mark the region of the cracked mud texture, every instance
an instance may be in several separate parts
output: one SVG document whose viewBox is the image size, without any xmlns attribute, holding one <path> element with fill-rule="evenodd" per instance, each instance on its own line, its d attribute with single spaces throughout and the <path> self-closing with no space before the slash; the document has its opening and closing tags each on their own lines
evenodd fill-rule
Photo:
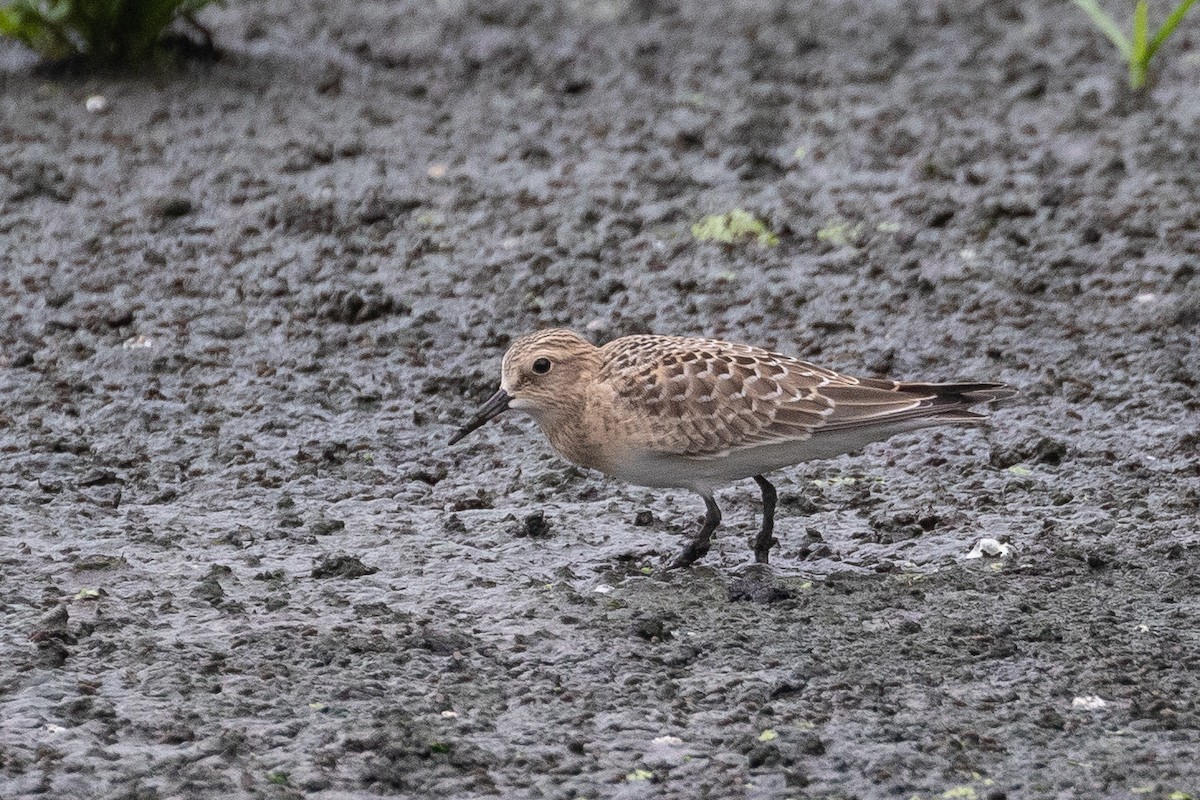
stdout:
<svg viewBox="0 0 1200 800">
<path fill-rule="evenodd" d="M 613 3 L 235 3 L 205 12 L 225 58 L 154 78 L 46 79 L 15 45 L 0 45 L 0 791 L 5 798 L 373 797 L 1162 798 L 1200 792 L 1200 400 L 1200 80 L 1192 21 L 1163 49 L 1148 101 L 1128 96 L 1110 45 L 1064 2 Z M 513 335 L 551 324 L 585 329 L 598 341 L 633 332 L 697 333 L 768 345 L 851 372 L 917 379 L 1001 379 L 1021 388 L 987 430 L 935 429 L 776 474 L 781 501 L 771 570 L 749 566 L 759 504 L 751 481 L 720 492 L 726 523 L 698 569 L 663 573 L 703 513 L 697 497 L 620 485 L 561 463 L 528 421 L 509 414 L 451 449 L 447 436 L 495 387 L 499 358 Z M 698 244 L 689 231 L 704 216 L 741 208 L 764 220 L 778 246 Z M 1016 546 L 1007 560 L 961 558 L 983 536 Z M 86 96 L 106 95 L 108 114 L 86 112 Z"/>
</svg>

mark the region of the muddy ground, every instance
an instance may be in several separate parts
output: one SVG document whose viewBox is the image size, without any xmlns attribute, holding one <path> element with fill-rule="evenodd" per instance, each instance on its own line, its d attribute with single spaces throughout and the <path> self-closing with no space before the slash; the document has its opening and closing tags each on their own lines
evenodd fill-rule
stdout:
<svg viewBox="0 0 1200 800">
<path fill-rule="evenodd" d="M 357 797 L 1170 798 L 1200 793 L 1200 400 L 1200 50 L 1192 21 L 1162 52 L 1158 82 L 1146 98 L 1130 97 L 1111 48 L 1066 2 L 716 2 L 293 3 L 239 1 L 205 13 L 225 57 L 151 78 L 44 76 L 15 45 L 0 49 L 0 796 L 74 798 Z M 780 473 L 779 545 L 769 571 L 749 566 L 759 501 L 750 481 L 721 492 L 726 522 L 702 567 L 663 572 L 703 513 L 697 497 L 621 485 L 563 464 L 527 420 L 507 416 L 452 449 L 447 436 L 496 386 L 498 359 L 513 335 L 551 324 L 586 329 L 596 341 L 639 331 L 717 335 L 776 347 L 852 372 L 924 379 L 1003 379 L 1022 389 L 985 430 L 932 430 Z M 737 208 L 765 219 L 779 245 L 698 243 L 689 230 L 703 215 Z M 982 536 L 1012 543 L 1008 559 L 964 559 Z M 107 114 L 84 109 L 92 94 L 108 98 Z"/>
</svg>

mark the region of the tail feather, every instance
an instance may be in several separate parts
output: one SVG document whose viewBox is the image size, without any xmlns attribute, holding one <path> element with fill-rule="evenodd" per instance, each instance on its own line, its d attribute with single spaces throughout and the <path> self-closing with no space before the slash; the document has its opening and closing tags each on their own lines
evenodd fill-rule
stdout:
<svg viewBox="0 0 1200 800">
<path fill-rule="evenodd" d="M 925 395 L 932 399 L 957 402 L 968 405 L 991 402 L 1008 398 L 1017 394 L 1016 390 L 1002 383 L 990 382 L 962 382 L 940 383 L 898 381 L 883 379 L 860 379 L 859 384 L 895 392 L 918 395 Z"/>
<path fill-rule="evenodd" d="M 988 419 L 988 415 L 970 410 L 971 406 L 990 403 L 1014 396 L 1017 392 L 1004 384 L 983 382 L 965 383 L 901 383 L 896 387 L 899 392 L 923 394 L 930 397 L 927 413 L 933 418 L 946 423 L 965 422 L 979 422 Z"/>
<path fill-rule="evenodd" d="M 941 400 L 962 403 L 969 405 L 992 402 L 1009 398 L 1017 394 L 1016 390 L 1009 387 L 1005 384 L 988 382 L 954 383 L 931 383 L 897 382 L 896 390 L 901 392 L 928 393 Z"/>
<path fill-rule="evenodd" d="M 1017 392 L 1005 384 L 992 382 L 960 382 L 944 383 L 910 382 L 881 379 L 860 380 L 861 384 L 902 394 L 918 397 L 922 400 L 920 406 L 896 416 L 924 417 L 948 423 L 963 422 L 978 422 L 988 419 L 987 415 L 969 410 L 972 406 L 994 402 L 1014 396 Z"/>
</svg>

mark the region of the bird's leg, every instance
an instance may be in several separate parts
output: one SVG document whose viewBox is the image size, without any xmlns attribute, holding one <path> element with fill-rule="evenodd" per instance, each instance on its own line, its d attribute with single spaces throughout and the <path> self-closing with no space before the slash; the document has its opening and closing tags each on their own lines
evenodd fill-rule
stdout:
<svg viewBox="0 0 1200 800">
<path fill-rule="evenodd" d="M 777 496 L 774 486 L 763 475 L 754 475 L 754 479 L 762 491 L 763 515 L 762 527 L 755 540 L 754 545 L 755 559 L 757 563 L 769 563 L 769 551 L 776 542 L 773 536 L 774 518 Z"/>
<path fill-rule="evenodd" d="M 702 494 L 706 507 L 706 517 L 700 530 L 684 549 L 671 563 L 668 568 L 673 569 L 686 567 L 691 565 L 702 557 L 709 551 L 711 535 L 721 521 L 722 517 L 720 510 L 711 494 Z"/>
</svg>

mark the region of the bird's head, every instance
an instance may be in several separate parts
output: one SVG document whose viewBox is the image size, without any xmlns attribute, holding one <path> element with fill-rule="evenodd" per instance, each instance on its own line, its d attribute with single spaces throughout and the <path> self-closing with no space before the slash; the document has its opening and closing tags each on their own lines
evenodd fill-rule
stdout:
<svg viewBox="0 0 1200 800">
<path fill-rule="evenodd" d="M 450 443 L 455 443 L 491 419 L 510 408 L 528 413 L 543 427 L 561 423 L 582 410 L 587 385 L 594 377 L 600 365 L 599 349 L 575 333 L 564 329 L 551 329 L 522 336 L 511 345 L 502 360 L 500 389 L 481 407 L 478 413 L 455 434 Z"/>
</svg>

